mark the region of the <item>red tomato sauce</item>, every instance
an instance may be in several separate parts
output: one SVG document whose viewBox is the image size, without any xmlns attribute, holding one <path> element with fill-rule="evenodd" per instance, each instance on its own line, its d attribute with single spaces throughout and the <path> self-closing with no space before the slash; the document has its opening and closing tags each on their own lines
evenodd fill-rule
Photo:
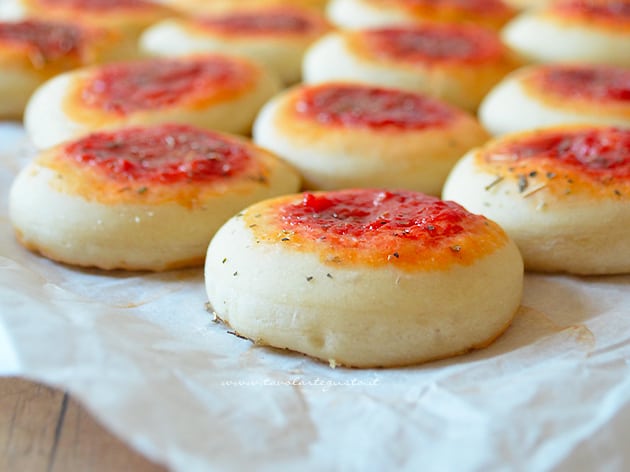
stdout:
<svg viewBox="0 0 630 472">
<path fill-rule="evenodd" d="M 609 66 L 551 66 L 542 69 L 538 75 L 534 76 L 533 81 L 540 90 L 553 93 L 565 97 L 588 99 L 595 102 L 607 101 L 630 102 L 630 70 L 625 68 Z"/>
<path fill-rule="evenodd" d="M 395 90 L 361 86 L 332 84 L 313 87 L 305 90 L 295 103 L 295 109 L 298 115 L 326 125 L 375 128 L 392 127 L 403 129 L 419 129 L 442 126 L 455 117 L 456 113 L 454 109 L 438 101 L 422 95 Z"/>
<path fill-rule="evenodd" d="M 64 56 L 81 54 L 84 37 L 83 31 L 77 26 L 68 24 L 52 22 L 45 22 L 26 20 L 27 21 L 0 23 L 0 41 L 26 47 L 33 50 L 35 54 L 47 61 L 53 60 Z"/>
<path fill-rule="evenodd" d="M 549 159 L 563 164 L 584 174 L 599 178 L 610 178 L 626 180 L 630 179 L 630 130 L 625 130 L 612 128 L 582 130 L 570 132 L 548 132 L 525 139 L 493 147 L 486 156 L 488 162 L 515 162 L 531 159 Z"/>
<path fill-rule="evenodd" d="M 602 19 L 607 19 L 615 21 L 630 21 L 630 2 L 627 0 L 608 0 L 604 1 L 582 0 L 561 0 L 552 5 L 552 11 L 564 14 L 592 17 L 596 17 Z"/>
<path fill-rule="evenodd" d="M 220 31 L 227 34 L 233 33 L 254 34 L 290 33 L 292 34 L 309 33 L 317 28 L 315 24 L 308 16 L 299 12 L 288 9 L 277 8 L 262 11 L 250 12 L 238 12 L 230 13 L 219 16 L 203 18 L 198 21 L 201 26 Z"/>
<path fill-rule="evenodd" d="M 241 88 L 250 81 L 252 72 L 246 64 L 217 56 L 208 58 L 186 59 L 158 59 L 144 60 L 126 63 L 115 63 L 100 67 L 98 74 L 85 84 L 80 93 L 83 104 L 88 107 L 97 108 L 107 112 L 124 115 L 137 111 L 155 109 L 221 95 L 235 89 Z"/>
<path fill-rule="evenodd" d="M 153 127 L 134 127 L 111 132 L 95 133 L 65 146 L 64 156 L 76 163 L 97 170 L 117 182 L 130 182 L 171 184 L 178 182 L 206 182 L 236 176 L 245 170 L 251 161 L 250 155 L 243 145 L 212 132 L 184 125 L 167 124 Z"/>
<path fill-rule="evenodd" d="M 346 245 L 356 245 L 358 238 L 365 240 L 383 235 L 415 241 L 427 245 L 435 244 L 446 238 L 462 233 L 464 229 L 462 222 L 473 216 L 456 203 L 441 201 L 437 198 L 413 192 L 401 191 L 394 192 L 375 190 L 349 190 L 319 194 L 305 193 L 301 202 L 283 207 L 281 213 L 284 228 L 302 234 L 306 234 L 313 240 L 332 235 L 340 237 L 338 241 L 346 241 Z"/>
<path fill-rule="evenodd" d="M 367 49 L 373 51 L 375 55 L 391 59 L 412 62 L 452 61 L 467 62 L 482 62 L 499 56 L 503 51 L 503 47 L 497 35 L 485 29 L 466 25 L 436 25 L 412 27 L 386 28 L 365 31 L 363 34 Z"/>
<path fill-rule="evenodd" d="M 309 253 L 317 256 L 323 264 L 338 268 L 358 265 L 375 267 L 392 266 L 405 271 L 443 271 L 454 265 L 470 265 L 507 244 L 508 238 L 500 227 L 482 216 L 471 214 L 458 204 L 411 191 L 392 191 L 376 189 L 351 189 L 329 192 L 303 193 L 299 199 L 289 195 L 267 204 L 263 203 L 244 214 L 245 223 L 251 230 L 257 241 L 287 245 L 288 250 Z"/>
</svg>

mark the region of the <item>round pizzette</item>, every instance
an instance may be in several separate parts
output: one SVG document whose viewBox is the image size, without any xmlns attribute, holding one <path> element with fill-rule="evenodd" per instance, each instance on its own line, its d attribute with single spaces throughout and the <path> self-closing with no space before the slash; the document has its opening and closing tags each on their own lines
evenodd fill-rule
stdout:
<svg viewBox="0 0 630 472">
<path fill-rule="evenodd" d="M 470 152 L 456 165 L 445 185 L 443 197 L 457 201 L 472 212 L 479 212 L 496 221 L 506 230 L 519 246 L 528 269 L 542 271 L 560 271 L 581 274 L 609 274 L 630 272 L 630 134 L 630 130 L 605 127 L 574 126 L 551 128 L 505 136 L 482 148 Z"/>
<path fill-rule="evenodd" d="M 500 0 L 330 0 L 328 7 L 328 15 L 333 23 L 343 28 L 363 28 L 380 27 L 429 21 L 456 23 L 469 23 L 494 29 L 499 29 L 517 12 Z"/>
<path fill-rule="evenodd" d="M 0 23 L 0 118 L 20 118 L 28 99 L 37 87 L 54 75 L 64 71 L 85 65 L 100 62 L 109 59 L 111 50 L 119 39 L 116 35 L 110 34 L 103 30 L 90 29 L 73 24 L 32 20 Z"/>
<path fill-rule="evenodd" d="M 630 68 L 601 65 L 576 65 L 554 64 L 534 66 L 520 70 L 508 76 L 489 93 L 480 106 L 479 115 L 484 126 L 493 134 L 500 134 L 554 125 L 574 123 L 613 125 L 617 126 L 630 127 Z"/>
<path fill-rule="evenodd" d="M 67 140 L 79 137 L 95 130 L 130 124 L 149 124 L 169 122 L 180 122 L 235 133 L 248 133 L 259 109 L 279 88 L 278 80 L 258 65 L 244 59 L 215 55 L 206 55 L 182 58 L 149 59 L 116 63 L 76 70 L 56 76 L 36 90 L 28 104 L 25 113 L 25 128 L 37 148 L 46 148 Z"/>
<path fill-rule="evenodd" d="M 504 41 L 515 50 L 532 61 L 545 62 L 576 62 L 603 63 L 617 65 L 630 65 L 630 0 L 558 0 L 543 8 L 525 11 L 507 24 L 502 33 Z"/>
<path fill-rule="evenodd" d="M 495 33 L 486 29 L 469 25 L 425 24 L 418 26 L 383 28 L 330 33 L 319 40 L 306 52 L 303 67 L 304 82 L 321 82 L 337 80 L 348 80 L 424 93 L 447 101 L 468 110 L 475 110 L 484 95 L 509 72 L 518 67 L 520 63 L 513 53 L 506 48 Z"/>
<path fill-rule="evenodd" d="M 117 48 L 118 59 L 127 59 L 137 56 L 137 49 L 136 44 L 141 31 L 153 23 L 161 19 L 175 15 L 175 11 L 168 7 L 148 0 L 1 0 L 0 5 L 0 18 L 12 20 L 32 18 L 38 19 L 77 22 L 85 26 L 103 28 L 119 34 L 124 38 L 121 47 Z"/>
<path fill-rule="evenodd" d="M 201 264 L 213 233 L 230 217 L 242 208 L 261 199 L 297 191 L 300 182 L 297 174 L 274 156 L 252 145 L 244 139 L 183 125 L 166 124 L 150 127 L 134 127 L 99 133 L 44 151 L 18 175 L 11 188 L 9 200 L 10 217 L 18 239 L 24 246 L 57 261 L 82 266 L 92 266 L 104 269 L 159 270 Z"/>
<path fill-rule="evenodd" d="M 498 225 L 480 216 L 470 214 L 457 204 L 412 191 L 353 190 L 286 196 L 257 203 L 230 219 L 217 233 L 209 245 L 205 268 L 206 292 L 216 315 L 231 326 L 238 334 L 259 344 L 294 350 L 337 365 L 360 367 L 400 366 L 451 356 L 488 345 L 508 327 L 520 303 L 523 280 L 523 265 L 518 249 Z"/>
<path fill-rule="evenodd" d="M 305 188 L 327 190 L 360 187 L 374 187 L 408 189 L 438 195 L 445 179 L 455 162 L 468 150 L 484 143 L 489 136 L 472 115 L 435 99 L 413 93 L 358 84 L 340 83 L 325 83 L 317 85 L 296 87 L 277 96 L 263 108 L 254 125 L 254 139 L 256 143 L 272 151 L 292 164 L 303 175 Z"/>
<path fill-rule="evenodd" d="M 151 55 L 184 55 L 193 53 L 212 52 L 243 56 L 260 62 L 270 68 L 286 83 L 298 82 L 301 77 L 302 56 L 309 45 L 328 30 L 329 26 L 322 15 L 312 10 L 283 6 L 271 6 L 266 8 L 254 8 L 211 14 L 185 19 L 169 19 L 158 23 L 148 29 L 142 36 L 140 42 L 142 50 Z"/>
</svg>

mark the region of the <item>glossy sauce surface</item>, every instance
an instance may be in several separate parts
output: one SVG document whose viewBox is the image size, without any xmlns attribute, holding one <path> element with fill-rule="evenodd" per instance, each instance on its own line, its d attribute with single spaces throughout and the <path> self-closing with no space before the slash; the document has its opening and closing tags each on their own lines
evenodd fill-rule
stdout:
<svg viewBox="0 0 630 472">
<path fill-rule="evenodd" d="M 409 192 L 391 192 L 387 191 L 371 192 L 350 191 L 324 194 L 305 193 L 301 202 L 283 207 L 281 211 L 281 218 L 286 227 L 295 228 L 296 232 L 310 233 L 314 240 L 324 235 L 348 236 L 354 245 L 354 238 L 362 238 L 377 234 L 398 234 L 407 239 L 429 244 L 439 242 L 442 238 L 459 234 L 464 230 L 462 223 L 467 213 L 459 206 L 451 202 L 443 202 L 434 197 L 423 196 Z"/>
<path fill-rule="evenodd" d="M 76 163 L 102 173 L 112 180 L 127 182 L 131 181 L 148 183 L 203 182 L 232 177 L 246 169 L 251 157 L 243 145 L 235 141 L 231 141 L 213 132 L 187 126 L 168 124 L 149 128 L 139 127 L 129 128 L 107 133 L 96 133 L 67 145 L 64 149 L 64 155 Z"/>
<path fill-rule="evenodd" d="M 211 131 L 180 124 L 167 124 L 147 127 L 130 127 L 119 130 L 94 133 L 86 137 L 44 152 L 38 159 L 38 164 L 55 172 L 57 176 L 50 183 L 61 192 L 109 205 L 128 204 L 152 205 L 172 203 L 191 208 L 207 205 L 208 199 L 229 192 L 235 194 L 251 192 L 254 186 L 267 186 L 271 163 L 263 152 L 249 146 L 248 141 Z"/>
<path fill-rule="evenodd" d="M 280 7 L 250 12 L 236 12 L 210 17 L 202 18 L 197 21 L 200 26 L 226 34 L 246 34 L 253 35 L 278 34 L 307 34 L 317 30 L 319 25 L 308 15 L 293 9 Z"/>
<path fill-rule="evenodd" d="M 85 35 L 82 29 L 76 26 L 63 23 L 27 20 L 19 22 L 0 22 L 0 42 L 14 45 L 26 49 L 33 63 L 51 61 L 68 55 L 81 56 Z"/>
<path fill-rule="evenodd" d="M 317 254 L 324 263 L 334 265 L 355 264 L 377 266 L 393 266 L 408 271 L 443 270 L 455 264 L 467 265 L 505 245 L 507 238 L 501 229 L 481 216 L 471 214 L 454 202 L 447 202 L 416 192 L 369 189 L 306 193 L 298 199 L 288 197 L 260 211 L 256 207 L 245 215 L 247 223 L 252 223 L 255 236 L 289 246 L 291 250 L 312 252 Z M 263 220 L 267 225 L 256 224 Z"/>
<path fill-rule="evenodd" d="M 484 62 L 500 56 L 503 52 L 504 48 L 496 34 L 482 28 L 460 25 L 436 25 L 412 27 L 387 28 L 364 31 L 361 35 L 367 50 L 377 57 L 414 63 L 446 62 L 450 61 L 468 63 Z"/>
<path fill-rule="evenodd" d="M 189 103 L 219 101 L 243 90 L 254 80 L 256 71 L 243 62 L 218 56 L 211 56 L 192 59 L 153 59 L 102 66 L 79 90 L 80 100 L 86 107 L 120 115 L 126 115 L 136 111 L 149 110 Z"/>
<path fill-rule="evenodd" d="M 568 66 L 559 65 L 544 67 L 539 70 L 527 81 L 541 91 L 558 95 L 562 97 L 569 98 L 590 100 L 595 102 L 608 101 L 622 102 L 630 105 L 630 69 L 610 66 Z"/>
<path fill-rule="evenodd" d="M 334 126 L 378 128 L 419 129 L 444 126 L 457 115 L 456 110 L 434 99 L 421 95 L 395 90 L 364 86 L 340 84 L 332 84 L 305 88 L 295 101 L 294 108 L 298 117 L 315 121 L 321 124 Z"/>
</svg>

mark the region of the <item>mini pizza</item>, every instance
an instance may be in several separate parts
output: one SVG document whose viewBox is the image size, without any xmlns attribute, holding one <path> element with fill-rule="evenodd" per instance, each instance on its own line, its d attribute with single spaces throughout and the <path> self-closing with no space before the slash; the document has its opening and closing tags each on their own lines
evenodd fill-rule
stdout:
<svg viewBox="0 0 630 472">
<path fill-rule="evenodd" d="M 205 267 L 207 294 L 215 315 L 233 328 L 235 333 L 256 343 L 300 352 L 336 365 L 359 367 L 388 367 L 408 365 L 452 356 L 488 345 L 508 327 L 520 303 L 523 281 L 523 263 L 518 249 L 499 226 L 483 217 L 468 213 L 459 205 L 415 192 L 355 189 L 280 197 L 254 204 L 231 219 L 219 230 L 209 245 Z"/>
<path fill-rule="evenodd" d="M 194 53 L 215 52 L 243 56 L 260 62 L 276 73 L 284 83 L 294 83 L 300 81 L 302 58 L 305 51 L 312 42 L 329 30 L 329 26 L 323 16 L 315 11 L 284 6 L 270 6 L 272 7 L 243 9 L 220 13 L 209 14 L 186 19 L 168 19 L 158 23 L 148 29 L 140 38 L 141 50 L 150 55 L 163 55 L 178 56 Z"/>
<path fill-rule="evenodd" d="M 239 210 L 262 199 L 297 191 L 300 182 L 297 174 L 274 156 L 241 138 L 179 124 L 165 124 L 147 127 L 133 127 L 97 133 L 44 151 L 18 175 L 10 191 L 10 217 L 19 241 L 26 247 L 56 261 L 81 266 L 91 266 L 103 269 L 150 270 L 155 271 L 202 264 L 209 241 L 216 230 Z"/>
<path fill-rule="evenodd" d="M 163 5 L 147 0 L 2 0 L 0 7 L 0 18 L 10 20 L 27 19 L 39 19 L 78 22 L 85 26 L 102 28 L 119 33 L 125 40 L 117 50 L 119 59 L 128 59 L 137 56 L 136 42 L 141 32 L 151 24 L 164 18 L 176 15 L 175 10 Z"/>
<path fill-rule="evenodd" d="M 491 91 L 483 101 L 479 111 L 480 119 L 486 128 L 495 135 L 553 125 L 575 123 L 609 125 L 630 127 L 630 68 L 602 65 L 579 65 L 553 64 L 534 66 L 520 70 L 508 76 Z"/>
<path fill-rule="evenodd" d="M 238 58 L 216 55 L 204 55 L 182 58 L 158 58 L 115 63 L 79 69 L 56 76 L 36 90 L 26 107 L 24 121 L 26 130 L 37 148 L 46 148 L 97 130 L 113 128 L 125 125 L 178 122 L 235 133 L 248 133 L 259 109 L 279 88 L 278 79 L 253 62 Z"/>
<path fill-rule="evenodd" d="M 469 23 L 493 29 L 498 30 L 515 15 L 516 11 L 501 0 L 331 0 L 328 5 L 328 15 L 332 22 L 342 28 L 367 28 L 427 22 Z"/>
<path fill-rule="evenodd" d="M 75 24 L 32 20 L 10 22 L 0 22 L 0 118 L 20 118 L 29 98 L 36 88 L 51 77 L 62 72 L 82 66 L 108 60 L 112 48 L 119 40 L 119 36 L 100 30 L 82 27 Z"/>
<path fill-rule="evenodd" d="M 543 8 L 525 11 L 506 25 L 502 33 L 505 42 L 528 59 L 535 62 L 577 62 L 600 63 L 615 65 L 630 65 L 630 0 L 558 0 Z"/>
<path fill-rule="evenodd" d="M 630 273 L 630 130 L 607 127 L 573 125 L 506 135 L 482 148 L 470 152 L 456 165 L 445 185 L 443 197 L 457 201 L 472 212 L 478 212 L 498 222 L 516 242 L 522 252 L 527 270 L 584 274 Z"/>
<path fill-rule="evenodd" d="M 254 139 L 256 143 L 272 151 L 293 165 L 303 176 L 305 188 L 325 190 L 360 187 L 373 187 L 407 189 L 438 195 L 451 168 L 468 150 L 484 143 L 489 136 L 473 116 L 441 101 L 419 94 L 358 84 L 340 83 L 326 83 L 294 88 L 279 95 L 264 107 L 254 124 Z"/>
<path fill-rule="evenodd" d="M 484 95 L 509 72 L 521 65 L 519 59 L 501 42 L 497 34 L 486 29 L 470 25 L 425 24 L 418 26 L 358 30 L 329 33 L 315 43 L 306 53 L 303 66 L 304 81 L 312 83 L 339 80 L 358 81 L 380 86 L 399 88 L 404 90 L 425 93 L 471 111 L 476 109 Z"/>
</svg>

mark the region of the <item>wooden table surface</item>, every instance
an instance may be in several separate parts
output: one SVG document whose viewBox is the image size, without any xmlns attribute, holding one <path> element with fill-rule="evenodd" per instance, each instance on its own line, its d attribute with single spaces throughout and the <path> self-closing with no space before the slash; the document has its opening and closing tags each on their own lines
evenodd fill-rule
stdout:
<svg viewBox="0 0 630 472">
<path fill-rule="evenodd" d="M 87 471 L 94 472 L 126 471 L 143 472 L 166 472 L 165 468 L 151 462 L 132 450 L 98 424 L 86 410 L 66 393 L 24 379 L 0 377 L 0 471 L 57 472 Z"/>
</svg>

